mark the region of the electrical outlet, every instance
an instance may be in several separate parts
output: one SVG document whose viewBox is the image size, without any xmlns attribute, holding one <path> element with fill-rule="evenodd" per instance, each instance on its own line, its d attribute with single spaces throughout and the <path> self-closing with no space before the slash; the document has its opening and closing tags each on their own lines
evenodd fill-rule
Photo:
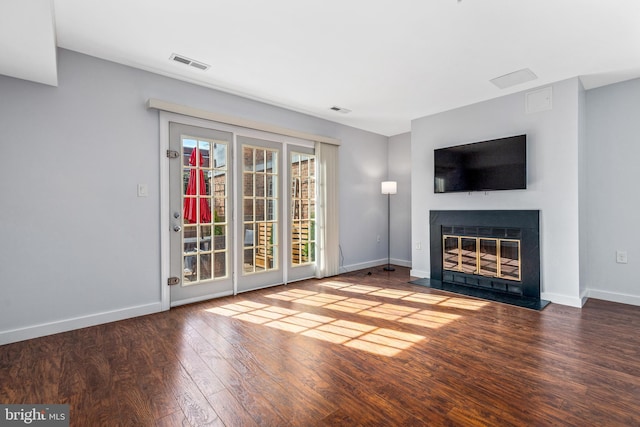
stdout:
<svg viewBox="0 0 640 427">
<path fill-rule="evenodd" d="M 628 261 L 627 253 L 628 252 L 619 250 L 617 251 L 616 252 L 616 261 L 617 263 L 626 264 Z"/>
</svg>

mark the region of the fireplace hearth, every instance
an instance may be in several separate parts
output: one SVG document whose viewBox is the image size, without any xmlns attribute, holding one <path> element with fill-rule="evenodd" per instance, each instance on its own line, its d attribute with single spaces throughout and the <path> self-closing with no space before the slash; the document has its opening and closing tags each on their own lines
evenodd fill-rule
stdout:
<svg viewBox="0 0 640 427">
<path fill-rule="evenodd" d="M 540 258 L 539 235 L 539 210 L 460 210 L 456 211 L 430 211 L 430 279 L 423 279 L 424 285 L 483 298 L 491 299 L 537 309 L 543 308 L 548 302 L 540 300 Z"/>
</svg>

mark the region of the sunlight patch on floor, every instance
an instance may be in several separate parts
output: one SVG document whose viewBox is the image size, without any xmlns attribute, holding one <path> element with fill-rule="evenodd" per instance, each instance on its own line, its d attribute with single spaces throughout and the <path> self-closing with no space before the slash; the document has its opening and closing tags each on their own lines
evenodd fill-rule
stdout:
<svg viewBox="0 0 640 427">
<path fill-rule="evenodd" d="M 340 282 L 329 280 L 319 285 L 337 291 L 356 294 L 352 297 L 330 293 L 325 293 L 302 289 L 288 289 L 266 295 L 270 299 L 332 310 L 338 313 L 345 313 L 432 329 L 437 329 L 461 318 L 461 314 L 433 310 L 438 307 L 450 309 L 478 310 L 488 305 L 488 302 L 460 297 L 451 297 L 398 289 Z M 271 305 L 248 301 L 242 301 L 208 309 L 211 313 L 273 328 L 385 356 L 393 356 L 419 342 L 425 340 L 425 336 L 377 327 L 372 325 Z M 392 300 L 417 303 L 432 306 L 434 309 L 423 309 L 365 298 L 371 296 Z"/>
<path fill-rule="evenodd" d="M 342 301 L 334 302 L 336 303 L 327 304 L 323 307 L 335 310 L 350 313 L 359 313 L 370 308 L 382 303 L 363 299 L 349 298 Z"/>
<path fill-rule="evenodd" d="M 446 300 L 450 297 L 439 295 L 418 293 L 413 293 L 401 298 L 402 300 L 407 301 L 420 303 L 432 305 L 436 305 L 441 302 Z"/>
<path fill-rule="evenodd" d="M 397 320 L 398 322 L 435 329 L 447 324 L 460 318 L 461 316 L 459 315 L 428 310 L 422 310 L 420 311 L 401 318 Z"/>
<path fill-rule="evenodd" d="M 371 293 L 371 295 L 379 296 L 387 298 L 398 299 L 409 296 L 414 293 L 410 291 L 406 291 L 395 289 L 380 289 Z"/>
<path fill-rule="evenodd" d="M 389 329 L 379 328 L 374 331 L 361 336 L 360 339 L 344 343 L 349 347 L 367 351 L 386 356 L 393 356 L 399 352 L 396 349 L 404 350 L 410 347 L 415 343 L 421 341 L 424 337 L 414 334 L 406 333 Z"/>
<path fill-rule="evenodd" d="M 303 298 L 301 293 L 287 290 L 265 296 L 269 298 L 298 303 L 306 305 L 325 308 L 346 313 L 357 314 L 364 316 L 409 324 L 436 329 L 452 321 L 459 319 L 461 315 L 451 313 L 428 310 L 421 310 L 417 308 L 382 302 L 361 298 L 349 298 L 343 296 L 305 291 Z M 484 306 L 486 302 L 459 298 L 409 292 L 408 296 L 393 292 L 398 290 L 372 287 L 366 287 L 378 296 L 389 295 L 399 296 L 401 300 L 426 303 L 430 305 L 437 305 L 449 307 L 476 310 Z M 363 290 L 362 285 L 358 290 Z M 405 295 L 405 291 L 400 291 Z"/>
<path fill-rule="evenodd" d="M 337 282 L 338 281 L 328 281 L 320 284 L 320 286 L 327 287 L 336 290 L 359 294 L 364 294 L 393 299 L 398 299 L 411 302 L 415 302 L 432 305 L 438 305 L 469 310 L 478 310 L 488 305 L 489 302 L 472 299 L 420 293 L 390 288 L 384 288 L 372 286 Z"/>
<path fill-rule="evenodd" d="M 246 301 L 233 303 L 205 310 L 211 313 L 273 328 L 291 333 L 299 334 L 308 337 L 346 346 L 384 356 L 392 357 L 409 348 L 416 343 L 425 340 L 424 336 L 352 321 L 274 306 Z M 382 311 L 376 312 L 376 316 L 381 315 L 390 315 L 396 320 L 402 312 L 406 315 L 416 314 L 411 311 L 404 310 L 390 304 L 383 304 Z M 356 299 L 355 305 L 362 315 L 367 315 L 366 310 L 373 307 L 369 304 L 364 304 L 365 300 Z M 283 295 L 275 294 L 277 299 Z M 312 298 L 318 295 L 306 295 Z"/>
</svg>

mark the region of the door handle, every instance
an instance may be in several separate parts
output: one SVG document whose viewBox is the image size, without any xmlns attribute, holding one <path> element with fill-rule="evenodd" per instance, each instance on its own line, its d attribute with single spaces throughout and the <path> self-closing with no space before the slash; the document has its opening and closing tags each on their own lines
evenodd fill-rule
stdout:
<svg viewBox="0 0 640 427">
<path fill-rule="evenodd" d="M 174 225 L 173 227 L 173 231 L 176 232 L 180 232 L 182 228 L 180 225 Z"/>
</svg>

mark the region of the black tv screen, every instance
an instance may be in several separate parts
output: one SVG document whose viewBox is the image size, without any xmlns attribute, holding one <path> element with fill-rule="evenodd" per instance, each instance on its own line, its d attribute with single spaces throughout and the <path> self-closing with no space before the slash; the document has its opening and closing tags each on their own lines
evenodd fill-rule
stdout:
<svg viewBox="0 0 640 427">
<path fill-rule="evenodd" d="M 440 193 L 520 189 L 526 189 L 527 184 L 526 159 L 526 135 L 508 137 L 444 148 L 434 150 L 434 193 Z"/>
</svg>

